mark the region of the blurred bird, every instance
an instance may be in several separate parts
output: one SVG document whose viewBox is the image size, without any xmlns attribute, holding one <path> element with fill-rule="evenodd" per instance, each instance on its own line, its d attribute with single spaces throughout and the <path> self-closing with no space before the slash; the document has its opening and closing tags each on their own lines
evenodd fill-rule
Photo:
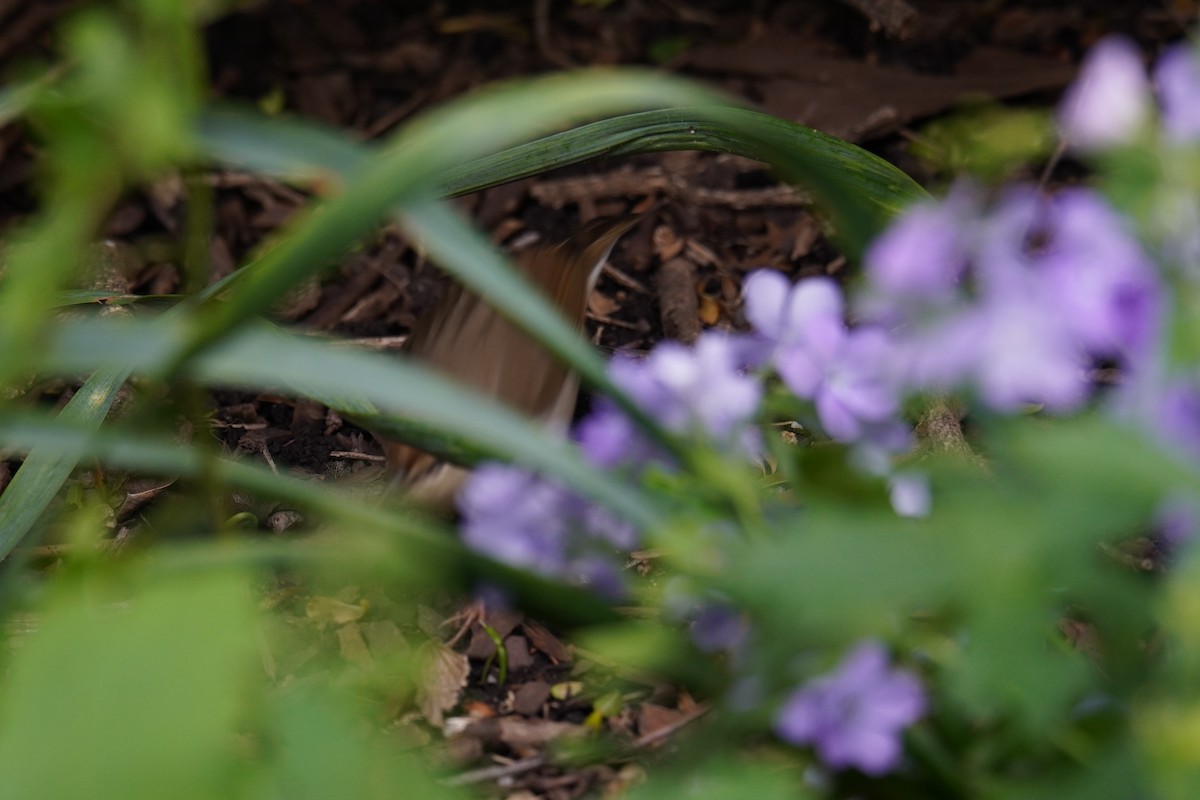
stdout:
<svg viewBox="0 0 1200 800">
<path fill-rule="evenodd" d="M 438 304 L 418 322 L 406 344 L 406 352 L 435 370 L 563 433 L 570 426 L 578 391 L 578 377 L 547 350 L 476 295 L 455 282 Z M 587 301 L 603 266 L 618 239 L 641 218 L 636 215 L 592 219 L 561 243 L 536 246 L 517 255 L 516 262 L 522 273 L 582 331 Z M 418 448 L 394 441 L 382 441 L 387 462 L 410 499 L 433 509 L 449 510 L 469 471 L 445 462 Z"/>
</svg>

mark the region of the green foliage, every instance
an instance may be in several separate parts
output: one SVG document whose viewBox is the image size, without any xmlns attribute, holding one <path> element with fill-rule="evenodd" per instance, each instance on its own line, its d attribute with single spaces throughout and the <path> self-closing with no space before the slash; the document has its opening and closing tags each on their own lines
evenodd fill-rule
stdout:
<svg viewBox="0 0 1200 800">
<path fill-rule="evenodd" d="M 204 105 L 197 31 L 201 5 L 149 1 L 83 11 L 64 29 L 63 65 L 0 92 L 0 120 L 25 118 L 43 148 L 39 212 L 4 245 L 0 308 L 0 442 L 26 460 L 0 498 L 5 668 L 0 676 L 0 780 L 14 798 L 450 796 L 378 710 L 384 699 L 411 702 L 418 667 L 403 643 L 351 664 L 308 649 L 325 625 L 271 592 L 283 575 L 332 592 L 355 585 L 391 613 L 436 589 L 460 590 L 469 577 L 504 584 L 523 605 L 546 618 L 591 627 L 578 640 L 620 667 L 670 677 L 719 704 L 678 759 L 665 758 L 634 796 L 1001 796 L 1116 797 L 1194 795 L 1200 666 L 1200 562 L 1191 550 L 1164 577 L 1130 571 L 1121 550 L 1169 495 L 1196 496 L 1200 475 L 1133 432 L 1101 419 L 982 421 L 977 442 L 988 462 L 929 459 L 936 510 L 925 520 L 898 519 L 887 506 L 884 482 L 862 477 L 839 446 L 774 447 L 780 472 L 766 476 L 661 429 L 611 383 L 602 360 L 443 199 L 589 159 L 686 148 L 753 156 L 814 193 L 848 254 L 858 256 L 896 213 L 925 193 L 898 170 L 854 146 L 751 110 L 677 78 L 623 69 L 554 76 L 487 90 L 420 117 L 377 146 L 290 119 Z M 467 554 L 444 524 L 355 489 L 287 475 L 218 454 L 202 432 L 180 440 L 177 419 L 205 428 L 186 398 L 208 386 L 290 393 L 454 454 L 501 456 L 545 472 L 646 530 L 661 559 L 636 593 L 635 620 L 592 595 Z M 634 415 L 688 469 L 632 484 L 586 463 L 574 446 L 414 365 L 276 328 L 259 319 L 289 289 L 327 268 L 386 220 L 396 220 L 440 266 L 480 293 Z M 272 174 L 313 192 L 313 202 L 232 277 L 157 314 L 137 301 L 122 315 L 93 313 L 98 293 L 83 286 L 89 243 L 123 190 L 216 161 Z M 860 776 L 813 777 L 811 757 L 767 744 L 771 711 L 786 693 L 863 637 L 889 642 L 933 688 L 934 714 L 909 732 L 910 771 L 881 790 Z M 137 553 L 100 557 L 109 507 L 102 487 L 85 493 L 70 475 L 91 465 L 178 478 L 182 500 L 163 517 L 193 520 L 203 539 L 170 538 Z M 989 111 L 926 131 L 947 166 L 1003 175 L 1015 161 L 1044 154 L 1048 139 L 1041 115 L 998 116 Z M 748 656 L 701 655 L 682 628 L 678 599 L 726 601 L 753 621 Z M 271 541 L 240 529 L 256 517 L 225 502 L 233 489 L 295 505 L 317 520 L 311 536 Z M 56 416 L 29 408 L 19 396 L 36 378 L 87 379 Z M 1114 164 L 1108 176 L 1124 208 L 1135 214 L 1159 178 Z M 50 529 L 67 537 L 68 556 L 48 573 L 30 569 L 31 547 Z M 181 249 L 192 253 L 207 234 L 203 207 L 191 216 Z M 137 392 L 123 418 L 107 419 L 123 385 Z"/>
<path fill-rule="evenodd" d="M 232 573 L 176 576 L 170 582 L 144 574 L 125 582 L 115 575 L 80 581 L 63 580 L 40 607 L 35 632 L 14 641 L 4 703 L 0 709 L 0 765 L 8 790 L 21 797 L 161 798 L 163 791 L 185 798 L 234 797 L 244 766 L 233 731 L 251 722 L 245 715 L 257 691 L 253 606 L 245 580 Z"/>
<path fill-rule="evenodd" d="M 969 173 L 994 181 L 1002 180 L 1029 163 L 1049 156 L 1054 144 L 1055 136 L 1049 115 L 1043 110 L 1026 109 L 1016 110 L 990 106 L 982 106 L 961 111 L 954 115 L 941 118 L 926 125 L 912 145 L 913 154 L 949 175 Z"/>
</svg>

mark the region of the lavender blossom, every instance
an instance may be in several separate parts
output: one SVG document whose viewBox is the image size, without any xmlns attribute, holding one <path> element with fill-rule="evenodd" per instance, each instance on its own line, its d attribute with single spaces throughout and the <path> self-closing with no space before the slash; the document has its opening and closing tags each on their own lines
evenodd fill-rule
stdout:
<svg viewBox="0 0 1200 800">
<path fill-rule="evenodd" d="M 981 345 L 975 365 L 975 379 L 982 397 L 991 408 L 1008 413 L 1030 403 L 1045 405 L 1050 411 L 1063 412 L 1075 409 L 1086 399 L 1088 387 L 1084 375 L 1085 360 L 1059 310 L 1044 297 L 1035 295 L 994 297 L 977 310 L 983 330 Z"/>
<path fill-rule="evenodd" d="M 833 672 L 813 680 L 794 692 L 786 701 L 775 719 L 775 731 L 782 740 L 797 746 L 812 745 L 826 765 L 836 769 L 854 767 L 870 775 L 881 775 L 896 769 L 901 759 L 901 731 L 924 715 L 927 704 L 924 689 L 916 677 L 904 670 L 890 669 L 888 655 L 882 644 L 867 640 L 850 652 Z"/>
<path fill-rule="evenodd" d="M 1093 354 L 1109 357 L 1138 357 L 1155 339 L 1162 305 L 1162 291 L 1155 266 L 1128 230 L 1126 221 L 1100 196 L 1092 191 L 1076 189 L 1064 192 L 1055 197 L 1049 207 L 1051 236 L 1037 260 L 1046 280 L 1045 291 L 1059 304 L 1062 314 L 1083 347 Z"/>
<path fill-rule="evenodd" d="M 889 480 L 889 495 L 891 504 L 896 514 L 903 517 L 918 518 L 927 516 L 930 512 L 932 504 L 931 492 L 928 477 L 923 473 L 911 471 L 896 472 Z"/>
<path fill-rule="evenodd" d="M 484 464 L 477 468 L 459 493 L 458 504 L 463 517 L 462 535 L 468 547 L 508 564 L 550 574 L 564 570 L 567 560 L 567 513 L 571 501 L 566 492 L 529 471 L 503 464 Z"/>
<path fill-rule="evenodd" d="M 745 641 L 749 632 L 749 626 L 745 617 L 729 606 L 721 603 L 711 603 L 701 608 L 692 620 L 691 629 L 692 638 L 697 648 L 703 653 L 714 653 L 720 651 L 736 651 Z"/>
<path fill-rule="evenodd" d="M 575 435 L 588 460 L 599 467 L 614 469 L 627 464 L 643 464 L 664 459 L 662 454 L 647 440 L 638 427 L 623 411 L 607 398 L 601 398 L 586 417 L 577 424 Z"/>
<path fill-rule="evenodd" d="M 509 465 L 493 463 L 479 466 L 459 493 L 458 504 L 462 515 L 461 532 L 468 547 L 504 563 L 583 584 L 609 596 L 619 595 L 621 584 L 619 566 L 614 557 L 617 552 L 632 550 L 640 542 L 636 528 L 607 511 L 586 501 L 557 484 L 527 470 Z"/>
<path fill-rule="evenodd" d="M 719 441 L 729 441 L 754 415 L 761 399 L 761 386 L 758 379 L 742 373 L 731 337 L 710 331 L 700 337 L 691 349 L 669 342 L 661 343 L 645 362 L 653 381 L 665 390 L 665 402 L 655 410 L 669 428 L 678 432 L 698 428 Z"/>
<path fill-rule="evenodd" d="M 1167 138 L 1177 143 L 1190 143 L 1200 139 L 1200 62 L 1192 45 L 1177 45 L 1164 52 L 1156 65 L 1154 73 L 1154 83 L 1162 110 L 1162 125 Z"/>
<path fill-rule="evenodd" d="M 1070 144 L 1084 150 L 1099 150 L 1131 143 L 1149 119 L 1151 109 L 1149 86 L 1141 56 L 1135 44 L 1127 37 L 1113 36 L 1102 40 L 1087 55 L 1076 80 L 1068 91 L 1059 111 L 1059 126 Z"/>
<path fill-rule="evenodd" d="M 1157 340 L 1164 293 L 1156 268 L 1119 216 L 1099 194 L 1077 188 L 1047 200 L 1029 187 L 1015 187 L 987 210 L 974 203 L 971 189 L 955 189 L 947 201 L 955 206 L 936 225 L 929 221 L 939 217 L 924 205 L 897 221 L 909 240 L 896 251 L 881 245 L 867 261 L 867 287 L 856 308 L 869 319 L 889 324 L 894 342 L 894 358 L 910 392 L 974 384 L 986 405 L 1007 412 L 1027 403 L 1040 403 L 1055 411 L 1071 411 L 1087 398 L 1084 369 L 1093 358 L 1114 358 L 1130 364 L 1145 357 Z M 916 296 L 926 289 L 937 302 L 889 301 L 891 286 Z M 923 236 L 928 238 L 928 251 L 937 264 L 916 264 Z M 953 249 L 948 247 L 947 219 L 960 222 Z"/>
<path fill-rule="evenodd" d="M 1200 509 L 1192 498 L 1184 496 L 1172 496 L 1164 500 L 1159 506 L 1154 526 L 1167 552 L 1173 552 L 1195 540 L 1200 520 Z"/>
<path fill-rule="evenodd" d="M 822 426 L 831 437 L 844 441 L 856 441 L 875 428 L 889 422 L 898 410 L 899 400 L 891 342 L 882 330 L 868 326 L 850 331 L 843 320 L 843 299 L 837 285 L 825 278 L 808 279 L 792 287 L 780 274 L 763 269 L 749 276 L 745 285 L 746 314 L 757 334 L 772 345 L 772 360 L 785 385 L 799 397 L 813 401 Z"/>
<path fill-rule="evenodd" d="M 978 215 L 976 193 L 961 183 L 941 202 L 916 204 L 873 241 L 865 256 L 865 264 L 872 278 L 867 290 L 859 299 L 859 307 L 866 317 L 884 325 L 892 325 L 916 311 L 941 307 L 959 298 L 961 278 L 967 266 L 968 247 L 973 226 Z"/>
<path fill-rule="evenodd" d="M 752 456 L 761 450 L 761 443 L 757 429 L 752 423 L 761 399 L 762 388 L 758 379 L 744 373 L 745 351 L 738 338 L 715 332 L 705 332 L 691 349 L 675 342 L 662 342 L 646 359 L 618 358 L 609 366 L 612 379 L 636 402 L 670 431 L 683 434 L 699 434 Z M 644 438 L 640 431 L 613 403 L 605 401 L 579 425 L 578 437 L 586 455 L 596 464 L 609 467 L 664 459 Z"/>
<path fill-rule="evenodd" d="M 1196 463 L 1200 463 L 1200 382 L 1194 380 L 1176 379 L 1167 383 L 1152 399 L 1152 406 L 1146 410 L 1149 423 L 1160 441 L 1183 456 Z"/>
</svg>

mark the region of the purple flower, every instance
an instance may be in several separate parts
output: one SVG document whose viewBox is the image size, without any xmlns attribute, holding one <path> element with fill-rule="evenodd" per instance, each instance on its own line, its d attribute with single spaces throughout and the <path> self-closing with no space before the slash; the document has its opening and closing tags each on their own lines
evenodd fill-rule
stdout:
<svg viewBox="0 0 1200 800">
<path fill-rule="evenodd" d="M 645 363 L 653 380 L 666 390 L 667 402 L 657 408 L 660 418 L 672 430 L 680 432 L 698 428 L 719 441 L 728 441 L 757 411 L 762 392 L 761 384 L 757 379 L 742 373 L 732 338 L 716 332 L 706 332 L 690 349 L 672 342 L 665 342 L 657 346 Z"/>
<path fill-rule="evenodd" d="M 746 314 L 758 334 L 773 345 L 772 360 L 785 385 L 800 398 L 812 400 L 823 428 L 831 437 L 844 441 L 856 441 L 877 426 L 887 423 L 897 411 L 899 402 L 891 342 L 882 329 L 867 327 L 850 331 L 844 322 L 842 295 L 834 282 L 824 278 L 807 279 L 792 287 L 784 277 L 772 271 L 757 271 L 748 278 L 745 287 Z"/>
<path fill-rule="evenodd" d="M 866 317 L 884 325 L 896 324 L 902 315 L 912 313 L 916 309 L 936 308 L 959 298 L 960 280 L 966 268 L 971 233 L 978 211 L 975 193 L 964 184 L 959 184 L 942 202 L 918 204 L 909 209 L 872 243 L 865 256 L 868 286 L 858 305 Z"/>
<path fill-rule="evenodd" d="M 1167 368 L 1165 354 L 1161 352 L 1130 370 L 1116 392 L 1112 395 L 1106 409 L 1113 417 L 1126 424 L 1142 428 L 1165 448 L 1177 456 L 1200 465 L 1200 373 L 1174 374 Z"/>
<path fill-rule="evenodd" d="M 908 471 L 894 473 L 889 480 L 890 503 L 898 516 L 913 518 L 926 517 L 930 512 L 932 503 L 931 492 L 927 475 L 917 472 Z"/>
<path fill-rule="evenodd" d="M 700 609 L 692 621 L 691 630 L 692 639 L 698 649 L 705 653 L 713 653 L 724 650 L 733 652 L 744 642 L 749 632 L 749 626 L 745 617 L 730 606 L 718 603 L 710 603 Z"/>
<path fill-rule="evenodd" d="M 982 329 L 982 341 L 975 367 L 975 379 L 981 395 L 991 408 L 1008 412 L 1030 403 L 1043 404 L 1051 411 L 1063 412 L 1074 409 L 1086 398 L 1088 387 L 1085 379 L 1083 355 L 1062 319 L 1060 311 L 1038 295 L 1014 296 L 994 298 L 977 311 Z"/>
<path fill-rule="evenodd" d="M 813 680 L 794 692 L 786 701 L 775 719 L 775 731 L 782 740 L 797 746 L 812 745 L 826 765 L 836 769 L 854 767 L 869 775 L 881 775 L 896 769 L 901 757 L 901 731 L 924 715 L 926 708 L 926 694 L 917 678 L 904 670 L 890 669 L 888 655 L 882 644 L 866 640 L 849 653 L 834 672 Z"/>
<path fill-rule="evenodd" d="M 915 209 L 916 223 L 897 222 L 912 237 L 899 256 L 885 248 L 876 254 L 859 308 L 869 316 L 887 321 L 892 329 L 893 358 L 908 390 L 946 389 L 965 383 L 974 385 L 987 406 L 1008 412 L 1026 403 L 1040 403 L 1057 412 L 1075 409 L 1088 395 L 1083 369 L 1093 358 L 1117 358 L 1128 364 L 1146 356 L 1157 339 L 1164 293 L 1155 267 L 1116 211 L 1098 194 L 1084 189 L 1069 190 L 1047 201 L 1030 187 L 1009 188 L 990 210 L 974 205 L 974 220 L 967 213 L 970 188 L 951 192 L 957 209 L 944 215 L 960 223 L 953 251 L 947 250 L 948 233 L 929 221 L 936 216 L 924 206 Z M 901 263 L 921 251 L 921 236 L 928 237 L 928 251 L 937 257 L 940 271 Z M 914 298 L 891 301 L 887 281 L 898 291 L 913 291 Z M 925 287 L 937 301 L 922 303 L 917 295 Z"/>
<path fill-rule="evenodd" d="M 1197 532 L 1200 510 L 1192 499 L 1185 496 L 1169 497 L 1160 504 L 1155 522 L 1155 527 L 1167 550 L 1174 551 L 1194 540 Z"/>
<path fill-rule="evenodd" d="M 1189 45 L 1176 45 L 1165 52 L 1158 61 L 1154 74 L 1154 82 L 1162 109 L 1162 125 L 1168 138 L 1179 143 L 1193 142 L 1200 138 L 1200 67 L 1193 47 Z"/>
<path fill-rule="evenodd" d="M 840 292 L 832 281 L 822 278 L 808 280 L 794 286 L 780 273 L 764 268 L 750 274 L 744 282 L 745 313 L 756 333 L 776 347 L 804 344 L 810 348 L 823 349 L 828 341 L 841 336 L 844 325 L 842 319 L 842 302 Z"/>
<path fill-rule="evenodd" d="M 634 549 L 640 540 L 636 528 L 607 511 L 586 501 L 557 484 L 525 469 L 506 464 L 491 463 L 478 466 L 459 494 L 458 504 L 462 517 L 460 530 L 468 547 L 504 563 L 581 583 L 610 596 L 619 594 L 620 572 L 614 558 L 617 551 Z"/>
<path fill-rule="evenodd" d="M 611 378 L 637 403 L 671 432 L 704 435 L 722 444 L 734 446 L 746 455 L 756 455 L 762 447 L 758 432 L 752 423 L 762 396 L 760 380 L 744 373 L 748 352 L 741 338 L 710 331 L 703 334 L 691 348 L 669 341 L 660 343 L 646 359 L 617 358 L 610 365 Z M 612 402 L 604 401 L 579 425 L 577 435 L 588 459 L 601 466 L 610 467 L 664 459 L 646 440 L 639 429 Z"/>
<path fill-rule="evenodd" d="M 463 517 L 461 529 L 465 543 L 477 551 L 511 565 L 551 574 L 564 569 L 567 557 L 567 515 L 571 499 L 565 491 L 527 470 L 503 464 L 484 464 L 477 468 L 459 493 L 458 504 Z"/>
<path fill-rule="evenodd" d="M 1076 189 L 1060 193 L 1049 206 L 1049 238 L 1036 260 L 1036 267 L 1044 273 L 1048 292 L 1084 348 L 1093 354 L 1114 357 L 1140 354 L 1153 341 L 1160 312 L 1162 292 L 1154 265 L 1127 229 L 1127 222 L 1101 197 L 1092 191 Z"/>
<path fill-rule="evenodd" d="M 1059 111 L 1059 125 L 1064 135 L 1071 144 L 1085 150 L 1097 150 L 1131 143 L 1148 118 L 1151 109 L 1148 82 L 1141 56 L 1135 44 L 1130 39 L 1120 36 L 1109 36 L 1095 45 L 1084 60 L 1078 77 L 1068 91 Z"/>
<path fill-rule="evenodd" d="M 1200 462 L 1200 381 L 1177 379 L 1164 386 L 1154 400 L 1147 419 L 1161 441 L 1168 446 L 1194 462 Z"/>
<path fill-rule="evenodd" d="M 601 398 L 586 417 L 577 424 L 575 435 L 586 457 L 596 465 L 610 470 L 626 464 L 643 464 L 649 461 L 661 460 L 662 456 L 644 436 L 636 424 L 609 399 Z"/>
</svg>

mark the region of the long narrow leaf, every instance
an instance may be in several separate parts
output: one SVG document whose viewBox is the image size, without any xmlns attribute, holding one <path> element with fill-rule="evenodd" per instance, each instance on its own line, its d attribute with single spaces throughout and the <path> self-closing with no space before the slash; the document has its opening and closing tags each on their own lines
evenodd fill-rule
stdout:
<svg viewBox="0 0 1200 800">
<path fill-rule="evenodd" d="M 708 106 L 655 110 L 614 117 L 555 134 L 454 167 L 440 183 L 441 193 L 452 197 L 535 175 L 556 168 L 596 159 L 668 151 L 695 150 L 731 153 L 762 161 L 779 171 L 786 180 L 815 193 L 818 203 L 837 221 L 850 221 L 838 232 L 843 246 L 852 254 L 858 253 L 904 206 L 929 195 L 914 181 L 897 167 L 857 146 L 802 125 L 764 113 L 737 107 Z"/>
<path fill-rule="evenodd" d="M 470 425 L 474 439 L 487 449 L 508 454 L 520 462 L 539 469 L 642 526 L 654 526 L 659 515 L 639 491 L 586 464 L 575 447 L 517 414 L 497 405 L 423 367 L 381 354 L 351 351 L 314 337 L 285 333 L 261 323 L 229 336 L 189 364 L 188 375 L 205 384 L 261 390 L 283 390 L 312 398 L 341 411 L 354 414 L 388 413 L 412 418 L 434 430 L 453 434 Z M 102 319 L 75 320 L 65 323 L 51 343 L 45 369 L 65 374 L 116 365 L 151 374 L 161 371 L 174 353 L 173 344 L 182 336 L 183 322 L 177 318 L 150 321 Z"/>
<path fill-rule="evenodd" d="M 276 473 L 256 464 L 231 459 L 206 457 L 169 439 L 124 426 L 100 431 L 41 413 L 0 414 L 0 438 L 13 450 L 68 452 L 117 467 L 188 478 L 210 477 L 265 497 L 272 497 L 341 522 L 360 536 L 276 541 L 257 539 L 228 542 L 216 549 L 208 543 L 179 543 L 155 549 L 148 557 L 154 570 L 181 572 L 247 566 L 333 567 L 340 564 L 354 570 L 383 557 L 406 579 L 422 581 L 448 576 L 447 569 L 485 576 L 490 584 L 503 585 L 512 596 L 550 621 L 560 619 L 580 623 L 612 622 L 617 618 L 613 607 L 597 595 L 497 563 L 467 550 L 445 526 L 409 512 L 389 509 L 335 485 Z M 363 547 L 372 550 L 371 559 L 364 560 Z"/>
<path fill-rule="evenodd" d="M 0 497 L 0 559 L 6 557 L 38 520 L 78 462 L 78 451 L 60 448 L 38 448 L 29 454 Z M 128 373 L 122 366 L 109 366 L 96 371 L 73 396 L 57 417 L 63 424 L 87 426 L 93 429 L 104 419 Z M 5 446 L 15 446 L 6 439 Z"/>
<path fill-rule="evenodd" d="M 772 115 L 737 107 L 707 106 L 637 112 L 601 120 L 451 166 L 436 182 L 439 195 L 461 195 L 594 159 L 678 150 L 726 152 L 760 160 L 781 171 L 786 179 L 815 193 L 819 204 L 836 219 L 866 220 L 840 232 L 841 244 L 854 254 L 859 252 L 900 209 L 928 194 L 903 171 L 854 144 Z M 305 122 L 272 120 L 226 108 L 207 111 L 201 121 L 201 144 L 212 157 L 241 167 L 295 180 L 342 178 L 374 156 L 376 146 L 356 143 L 333 131 Z"/>
<path fill-rule="evenodd" d="M 340 193 L 301 218 L 253 265 L 253 270 L 230 291 L 224 304 L 210 305 L 189 332 L 187 345 L 180 357 L 185 358 L 271 306 L 289 287 L 342 255 L 349 245 L 363 236 L 393 208 L 436 195 L 438 178 L 453 166 L 588 118 L 659 105 L 685 106 L 719 102 L 718 96 L 686 81 L 636 70 L 613 70 L 553 76 L 520 82 L 456 101 L 416 119 L 376 151 L 377 155 L 348 174 Z"/>
</svg>

